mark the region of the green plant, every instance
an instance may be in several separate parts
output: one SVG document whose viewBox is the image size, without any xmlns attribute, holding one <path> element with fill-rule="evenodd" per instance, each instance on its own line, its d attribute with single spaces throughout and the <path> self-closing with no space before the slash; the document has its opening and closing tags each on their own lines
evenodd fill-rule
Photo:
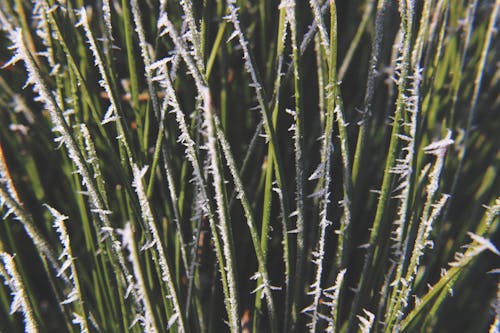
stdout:
<svg viewBox="0 0 500 333">
<path fill-rule="evenodd" d="M 500 207 L 500 141 L 498 47 L 497 27 L 500 1 L 398 0 L 319 1 L 157 1 L 10 0 L 0 3 L 1 44 L 11 50 L 1 55 L 0 87 L 0 209 L 5 219 L 0 225 L 0 274 L 5 285 L 0 288 L 0 332 L 57 332 L 222 332 L 320 332 L 474 332 L 499 330 L 498 297 L 494 306 L 498 250 L 491 240 L 498 236 Z"/>
</svg>

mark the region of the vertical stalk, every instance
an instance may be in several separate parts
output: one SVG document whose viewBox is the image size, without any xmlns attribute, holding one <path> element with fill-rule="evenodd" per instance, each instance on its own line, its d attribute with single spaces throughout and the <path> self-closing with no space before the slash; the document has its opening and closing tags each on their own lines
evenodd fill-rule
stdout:
<svg viewBox="0 0 500 333">
<path fill-rule="evenodd" d="M 240 326 L 239 322 L 240 318 L 239 304 L 237 282 L 236 273 L 237 269 L 234 259 L 235 252 L 231 227 L 231 221 L 227 204 L 227 196 L 224 183 L 224 178 L 222 173 L 221 160 L 217 143 L 217 136 L 215 126 L 212 116 L 210 93 L 207 87 L 205 90 L 201 91 L 203 99 L 203 107 L 205 118 L 205 126 L 208 132 L 208 148 L 215 191 L 215 196 L 217 207 L 217 212 L 219 219 L 219 229 L 223 243 L 223 249 L 225 261 L 225 268 L 227 272 L 229 292 L 229 299 L 225 301 L 228 302 L 230 311 L 229 314 L 229 325 L 232 332 L 240 332 Z"/>
<path fill-rule="evenodd" d="M 372 48 L 370 58 L 364 101 L 364 105 L 361 123 L 358 134 L 352 170 L 352 179 L 353 187 L 356 188 L 363 156 L 366 145 L 366 141 L 367 131 L 369 127 L 372 111 L 372 106 L 374 98 L 375 86 L 375 82 L 381 47 L 383 35 L 383 26 L 386 8 L 386 4 L 387 0 L 378 0 L 375 22 L 375 35 L 372 41 Z"/>
<path fill-rule="evenodd" d="M 300 50 L 300 45 L 298 39 L 298 32 L 299 26 L 296 18 L 297 12 L 297 6 L 296 1 L 292 1 L 286 10 L 287 14 L 287 19 L 291 33 L 294 85 L 295 107 L 293 112 L 294 118 L 295 177 L 296 187 L 296 247 L 295 270 L 293 285 L 293 295 L 291 308 L 292 316 L 292 320 L 291 327 L 295 327 L 296 323 L 302 296 L 302 284 L 304 268 L 305 244 L 305 228 L 304 223 L 305 219 L 304 168 L 303 154 L 304 142 L 304 113 L 302 91 L 302 80 Z"/>
</svg>

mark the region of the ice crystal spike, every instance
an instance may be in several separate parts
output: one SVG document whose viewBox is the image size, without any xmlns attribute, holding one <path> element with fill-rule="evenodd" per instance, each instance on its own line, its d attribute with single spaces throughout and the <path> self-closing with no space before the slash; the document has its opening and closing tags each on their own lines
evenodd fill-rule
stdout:
<svg viewBox="0 0 500 333">
<path fill-rule="evenodd" d="M 367 310 L 363 308 L 363 315 L 359 315 L 357 316 L 360 322 L 359 327 L 362 333 L 370 333 L 372 328 L 375 317 L 375 315 Z"/>
<path fill-rule="evenodd" d="M 471 239 L 477 243 L 482 247 L 489 250 L 493 253 L 499 256 L 500 256 L 500 252 L 493 243 L 489 240 L 482 237 L 471 232 L 466 233 L 468 234 Z"/>
<path fill-rule="evenodd" d="M 452 133 L 449 129 L 448 132 L 445 138 L 434 142 L 425 147 L 424 146 L 424 151 L 429 154 L 440 155 L 444 154 L 446 151 L 448 146 L 449 146 L 455 142 L 451 138 Z"/>
</svg>

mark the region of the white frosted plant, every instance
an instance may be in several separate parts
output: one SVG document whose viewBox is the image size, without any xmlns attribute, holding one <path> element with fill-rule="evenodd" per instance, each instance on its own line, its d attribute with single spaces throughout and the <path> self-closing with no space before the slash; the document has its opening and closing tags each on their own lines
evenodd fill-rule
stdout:
<svg viewBox="0 0 500 333">
<path fill-rule="evenodd" d="M 194 13 L 192 1 L 184 0 L 180 0 L 180 3 L 183 9 L 188 29 L 187 35 L 187 39 L 189 39 L 194 50 L 193 55 L 197 65 L 198 70 L 204 73 L 204 65 L 202 53 L 202 44 L 199 30 L 198 29 Z"/>
<path fill-rule="evenodd" d="M 57 74 L 57 68 L 60 68 L 57 64 L 54 56 L 54 52 L 51 39 L 48 18 L 48 11 L 54 10 L 54 8 L 51 9 L 46 1 L 37 1 L 32 11 L 32 17 L 34 21 L 37 25 L 36 31 L 37 35 L 42 41 L 46 49 L 44 52 L 37 52 L 37 57 L 42 55 L 46 58 L 49 65 L 52 69 L 51 74 Z"/>
<path fill-rule="evenodd" d="M 179 332 L 185 332 L 185 326 L 181 308 L 179 303 L 179 299 L 175 288 L 167 259 L 157 227 L 142 183 L 142 179 L 148 169 L 146 167 L 139 169 L 137 165 L 133 165 L 133 174 L 134 178 L 133 183 L 141 207 L 142 217 L 148 228 L 148 232 L 152 240 L 151 246 L 155 248 L 158 261 L 161 271 L 162 280 L 166 283 L 170 301 L 172 302 L 174 314 L 168 319 L 171 326 L 175 321 L 178 325 Z M 145 323 L 148 327 L 153 324 Z M 147 318 L 149 321 L 149 316 Z"/>
<path fill-rule="evenodd" d="M 233 259 L 234 249 L 234 244 L 232 241 L 232 232 L 230 227 L 231 221 L 228 210 L 226 192 L 224 188 L 225 180 L 222 174 L 220 162 L 220 158 L 217 145 L 217 139 L 214 121 L 211 116 L 211 101 L 208 88 L 205 88 L 202 95 L 203 101 L 203 107 L 205 116 L 204 127 L 206 128 L 208 137 L 208 143 L 207 143 L 210 161 L 210 167 L 213 179 L 213 183 L 215 190 L 215 199 L 217 206 L 217 213 L 219 220 L 219 228 L 223 245 L 226 269 L 228 278 L 230 312 L 229 317 L 230 326 L 233 331 L 239 326 L 239 307 L 237 293 L 237 284 L 235 272 L 236 264 Z"/>
<path fill-rule="evenodd" d="M 310 0 L 309 3 L 312 9 L 314 20 L 314 22 L 318 29 L 322 48 L 324 49 L 327 58 L 330 58 L 330 40 L 325 23 L 324 22 L 323 15 L 320 4 L 319 0 Z"/>
<path fill-rule="evenodd" d="M 331 129 L 323 134 L 322 139 L 322 146 L 321 163 L 314 173 L 309 177 L 309 181 L 321 178 L 321 188 L 312 196 L 320 198 L 320 212 L 319 231 L 317 247 L 313 253 L 313 262 L 316 268 L 315 270 L 314 281 L 310 286 L 310 290 L 309 294 L 313 296 L 313 303 L 302 311 L 311 314 L 311 322 L 308 324 L 310 332 L 315 331 L 317 322 L 319 318 L 318 313 L 319 301 L 322 294 L 321 281 L 323 270 L 323 264 L 325 249 L 325 241 L 327 229 L 332 223 L 329 219 L 328 214 L 328 209 L 330 205 L 330 199 L 331 185 L 332 181 L 330 172 L 332 155 L 334 147 L 332 140 L 333 114 L 329 113 L 326 118 L 326 129 Z"/>
<path fill-rule="evenodd" d="M 159 332 L 154 317 L 153 307 L 150 300 L 148 290 L 144 279 L 136 244 L 130 223 L 127 223 L 121 232 L 122 238 L 122 244 L 126 247 L 129 252 L 128 260 L 132 263 L 133 271 L 136 283 L 137 284 L 132 284 L 132 288 L 136 289 L 138 299 L 142 304 L 144 314 L 138 314 L 136 321 L 141 323 L 141 325 L 144 329 L 144 332 L 153 333 Z"/>
<path fill-rule="evenodd" d="M 16 267 L 15 261 L 13 256 L 5 252 L 0 252 L 0 257 L 2 260 L 3 268 L 0 272 L 4 279 L 4 283 L 9 286 L 12 295 L 11 310 L 11 315 L 15 312 L 21 312 L 23 316 L 25 332 L 30 333 L 35 333 L 39 332 L 38 324 L 34 316 L 33 310 L 24 286 L 23 281 Z"/>
<path fill-rule="evenodd" d="M 337 105 L 334 110 L 339 131 L 340 147 L 342 159 L 343 175 L 343 197 L 338 202 L 342 209 L 343 213 L 340 222 L 340 227 L 336 232 L 339 236 L 339 243 L 337 249 L 337 266 L 343 269 L 346 265 L 347 252 L 350 245 L 351 223 L 352 218 L 351 197 L 352 193 L 351 168 L 348 137 L 347 129 L 348 125 L 345 120 L 342 97 L 339 95 L 335 96 Z"/>
<path fill-rule="evenodd" d="M 411 87 L 405 102 L 409 121 L 403 124 L 403 133 L 398 135 L 399 139 L 404 143 L 403 152 L 403 157 L 397 160 L 397 164 L 393 167 L 391 171 L 398 176 L 398 185 L 394 191 L 399 202 L 398 207 L 398 217 L 394 224 L 393 234 L 392 239 L 393 243 L 391 246 L 394 251 L 395 259 L 397 265 L 394 280 L 391 285 L 396 290 L 394 294 L 401 297 L 400 284 L 405 285 L 409 282 L 403 275 L 403 270 L 407 261 L 409 243 L 408 234 L 405 240 L 405 231 L 408 227 L 410 215 L 411 198 L 413 187 L 413 180 L 416 176 L 413 169 L 416 146 L 416 141 L 417 123 L 419 112 L 419 96 L 421 77 L 420 69 L 417 67 L 411 80 Z M 409 297 L 407 295 L 402 297 Z"/>
<path fill-rule="evenodd" d="M 132 12 L 135 25 L 135 30 L 139 38 L 139 44 L 141 51 L 141 56 L 144 63 L 145 72 L 145 76 L 147 81 L 149 94 L 150 94 L 153 106 L 153 111 L 155 112 L 155 116 L 158 118 L 160 117 L 159 112 L 160 107 L 156 95 L 156 90 L 154 86 L 152 75 L 151 68 L 152 59 L 149 50 L 149 46 L 146 39 L 144 28 L 142 22 L 142 17 L 137 0 L 131 0 L 131 6 Z"/>
<path fill-rule="evenodd" d="M 316 331 L 318 322 L 321 317 L 320 310 L 320 302 L 323 292 L 321 284 L 324 270 L 327 230 L 332 223 L 329 213 L 331 206 L 331 195 L 333 183 L 332 170 L 332 157 L 334 149 L 334 122 L 338 122 L 341 153 L 343 159 L 344 181 L 344 199 L 340 202 L 343 207 L 343 215 L 340 229 L 335 232 L 339 237 L 337 256 L 337 269 L 343 269 L 343 253 L 348 235 L 347 231 L 350 221 L 350 205 L 349 200 L 350 184 L 350 168 L 348 160 L 347 139 L 345 131 L 346 124 L 343 117 L 343 105 L 337 80 L 337 55 L 336 51 L 337 39 L 337 16 L 335 4 L 330 3 L 331 7 L 331 22 L 330 33 L 327 33 L 325 28 L 323 34 L 320 27 L 320 35 L 322 51 L 328 55 L 328 83 L 325 88 L 327 109 L 321 141 L 321 148 L 320 163 L 308 180 L 318 180 L 318 189 L 309 197 L 318 198 L 319 206 L 319 231 L 317 243 L 312 254 L 312 261 L 315 267 L 313 278 L 308 294 L 312 296 L 312 304 L 302 311 L 309 314 L 311 318 L 308 325 L 310 333 Z M 315 18 L 316 24 L 324 25 L 318 5 L 315 1 L 311 1 Z M 330 44 L 335 48 L 335 52 L 330 52 Z M 338 309 L 331 309 L 332 313 Z"/>
<path fill-rule="evenodd" d="M 336 278 L 335 283 L 332 287 L 326 288 L 323 291 L 324 295 L 328 301 L 322 303 L 330 309 L 330 313 L 327 315 L 321 315 L 319 316 L 328 322 L 328 326 L 326 330 L 328 333 L 332 333 L 336 332 L 336 328 L 339 321 L 338 314 L 338 309 L 340 297 L 341 288 L 344 281 L 345 276 L 347 269 L 342 269 L 338 274 Z"/>
<path fill-rule="evenodd" d="M 105 187 L 105 182 L 103 178 L 99 161 L 93 140 L 87 126 L 84 124 L 80 124 L 80 131 L 83 138 L 86 154 L 86 161 L 92 168 L 93 176 L 97 184 L 99 191 L 102 195 L 105 205 L 108 206 L 108 202 L 107 193 Z"/>
<path fill-rule="evenodd" d="M 72 284 L 72 290 L 67 295 L 65 300 L 60 305 L 75 304 L 80 313 L 76 312 L 73 313 L 73 323 L 79 326 L 82 333 L 89 333 L 89 325 L 87 319 L 87 315 L 85 312 L 85 307 L 82 295 L 81 286 L 79 279 L 79 275 L 75 263 L 75 259 L 73 256 L 70 238 L 64 221 L 68 219 L 68 217 L 62 214 L 55 209 L 47 205 L 46 207 L 54 218 L 53 226 L 59 235 L 60 242 L 62 246 L 62 251 L 58 259 L 62 261 L 60 270 L 56 275 L 61 276 L 66 270 L 70 270 L 69 278 Z"/>
<path fill-rule="evenodd" d="M 316 35 L 320 41 L 320 39 L 319 34 L 316 34 L 318 27 L 318 20 L 314 19 L 308 30 L 304 35 L 300 46 L 300 54 L 302 55 L 311 42 L 315 39 Z M 327 12 L 330 7 L 330 3 L 328 1 L 324 1 L 326 2 L 320 1 L 324 3 L 322 4 L 320 14 L 323 15 Z"/>
<path fill-rule="evenodd" d="M 409 115 L 409 121 L 403 124 L 403 128 L 406 129 L 405 134 L 399 134 L 399 139 L 406 144 L 402 149 L 404 156 L 396 161 L 399 162 L 390 170 L 397 175 L 399 184 L 393 192 L 395 193 L 399 192 L 396 196 L 400 202 L 398 210 L 398 218 L 394 223 L 396 228 L 393 232 L 393 239 L 394 241 L 393 248 L 395 248 L 396 256 L 404 257 L 404 253 L 401 253 L 401 250 L 404 233 L 409 214 L 409 206 L 411 202 L 412 178 L 415 177 L 413 167 L 414 160 L 415 156 L 416 144 L 417 122 L 419 114 L 420 95 L 421 69 L 417 67 L 411 80 L 411 87 L 409 94 L 406 98 L 406 110 Z"/>
</svg>

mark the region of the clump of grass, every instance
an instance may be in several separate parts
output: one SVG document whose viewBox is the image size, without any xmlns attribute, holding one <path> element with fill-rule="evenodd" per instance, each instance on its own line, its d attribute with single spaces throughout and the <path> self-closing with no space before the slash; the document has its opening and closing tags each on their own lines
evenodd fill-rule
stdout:
<svg viewBox="0 0 500 333">
<path fill-rule="evenodd" d="M 250 332 L 460 332 L 498 331 L 498 238 L 500 207 L 500 145 L 496 138 L 500 123 L 495 114 L 499 107 L 498 34 L 499 1 L 398 0 L 312 1 L 107 1 L 34 1 L 11 0 L 0 3 L 1 45 L 11 48 L 0 57 L 0 212 L 0 274 L 5 285 L 0 288 L 0 331 L 11 332 Z"/>
</svg>

